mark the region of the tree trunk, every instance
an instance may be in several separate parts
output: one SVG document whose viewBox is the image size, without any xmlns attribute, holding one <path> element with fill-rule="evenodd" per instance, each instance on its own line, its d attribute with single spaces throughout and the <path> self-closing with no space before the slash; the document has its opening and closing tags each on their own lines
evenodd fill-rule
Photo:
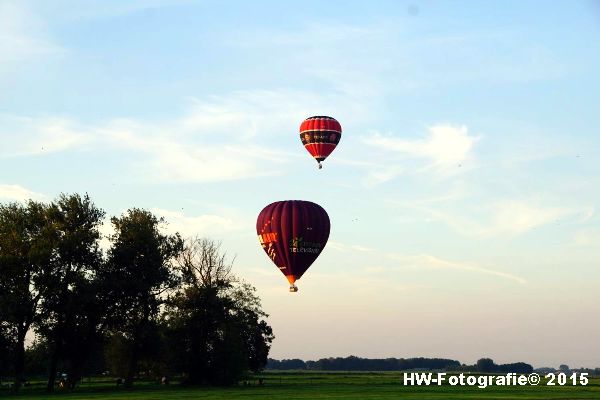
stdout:
<svg viewBox="0 0 600 400">
<path fill-rule="evenodd" d="M 127 374 L 124 384 L 125 387 L 130 388 L 133 386 L 133 380 L 135 375 L 137 371 L 138 360 L 139 356 L 139 339 L 136 337 L 134 341 L 128 367 Z"/>
<path fill-rule="evenodd" d="M 60 341 L 55 342 L 54 350 L 51 356 L 49 372 L 47 387 L 47 392 L 53 392 L 55 384 L 57 371 L 57 367 L 59 355 L 61 348 Z"/>
<path fill-rule="evenodd" d="M 25 346 L 25 342 L 26 330 L 20 329 L 17 336 L 17 345 L 15 355 L 15 377 L 14 388 L 15 392 L 18 392 L 21 386 L 24 379 L 24 364 Z"/>
<path fill-rule="evenodd" d="M 130 388 L 133 386 L 133 380 L 137 370 L 140 352 L 145 333 L 150 317 L 150 307 L 146 302 L 143 306 L 143 313 L 142 317 L 134 331 L 132 350 L 126 378 L 124 384 L 125 387 Z"/>
</svg>

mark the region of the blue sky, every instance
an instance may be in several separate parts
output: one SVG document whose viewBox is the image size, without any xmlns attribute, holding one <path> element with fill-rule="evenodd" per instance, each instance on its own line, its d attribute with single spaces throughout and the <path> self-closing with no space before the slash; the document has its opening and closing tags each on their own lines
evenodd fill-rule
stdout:
<svg viewBox="0 0 600 400">
<path fill-rule="evenodd" d="M 218 239 L 235 259 L 235 271 L 256 286 L 277 337 L 270 354 L 275 358 L 343 356 L 387 357 L 438 356 L 473 362 L 484 355 L 500 362 L 526 361 L 538 365 L 599 366 L 600 298 L 600 138 L 598 110 L 600 86 L 600 6 L 594 1 L 554 2 L 358 2 L 72 1 L 0 1 L 0 201 L 55 198 L 60 192 L 86 192 L 112 216 L 134 206 L 147 208 L 169 220 L 169 230 Z M 266 204 L 287 198 L 319 202 L 329 213 L 333 229 L 326 250 L 299 282 L 300 293 L 288 294 L 286 281 L 261 250 L 254 230 L 255 218 Z M 310 115 L 332 115 L 344 128 L 342 142 L 320 171 L 296 136 L 300 122 Z"/>
</svg>

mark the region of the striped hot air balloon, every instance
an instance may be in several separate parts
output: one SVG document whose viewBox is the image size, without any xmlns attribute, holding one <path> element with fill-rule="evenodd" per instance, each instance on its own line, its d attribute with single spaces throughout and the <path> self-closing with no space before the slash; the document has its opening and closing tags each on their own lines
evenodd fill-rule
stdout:
<svg viewBox="0 0 600 400">
<path fill-rule="evenodd" d="M 325 210 L 317 204 L 312 202 L 299 200 L 288 200 L 275 202 L 266 206 L 260 213 L 257 219 L 256 228 L 259 241 L 265 252 L 287 279 L 290 284 L 290 292 L 296 292 L 297 288 L 294 283 L 302 276 L 321 253 L 327 242 L 330 231 L 330 220 Z"/>
<path fill-rule="evenodd" d="M 335 149 L 341 138 L 342 131 L 340 123 L 332 117 L 324 116 L 314 116 L 308 118 L 303 121 L 300 127 L 300 138 L 304 146 L 307 150 L 317 161 L 320 169 L 322 168 L 321 162 L 325 160 L 331 153 Z"/>
</svg>

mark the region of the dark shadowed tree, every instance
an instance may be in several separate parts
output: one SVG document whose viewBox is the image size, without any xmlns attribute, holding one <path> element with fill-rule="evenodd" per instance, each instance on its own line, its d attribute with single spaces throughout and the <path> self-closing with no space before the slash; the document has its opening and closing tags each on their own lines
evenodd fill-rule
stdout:
<svg viewBox="0 0 600 400">
<path fill-rule="evenodd" d="M 307 361 L 304 364 L 306 369 L 315 370 L 331 370 L 346 371 L 350 370 L 357 371 L 385 371 L 408 370 L 429 370 L 427 369 L 446 370 L 455 369 L 461 366 L 459 362 L 455 360 L 435 358 L 410 358 L 406 359 L 402 358 L 371 359 L 352 356 L 349 357 L 323 358 L 316 361 Z M 280 362 L 274 361 L 269 363 L 276 369 L 289 369 L 291 362 L 302 360 L 284 360 Z"/>
<path fill-rule="evenodd" d="M 148 211 L 134 208 L 129 210 L 119 218 L 115 217 L 111 219 L 115 232 L 111 238 L 112 245 L 108 252 L 107 267 L 105 271 L 106 277 L 113 282 L 111 298 L 116 307 L 114 330 L 121 333 L 126 344 L 128 357 L 125 379 L 126 386 L 131 386 L 143 355 L 149 351 L 150 334 L 156 326 L 160 308 L 164 301 L 166 292 L 178 285 L 172 262 L 183 249 L 183 242 L 178 234 L 172 235 L 162 234 L 161 229 L 165 223 L 164 219 L 158 218 Z"/>
<path fill-rule="evenodd" d="M 36 282 L 50 261 L 52 254 L 50 232 L 46 219 L 47 207 L 41 203 L 31 201 L 24 205 L 13 203 L 6 205 L 0 205 L 0 330 L 5 348 L 3 354 L 6 359 L 10 353 L 15 377 L 14 389 L 18 391 L 24 377 L 25 338 L 27 333 L 39 317 L 39 306 L 41 295 L 37 287 Z"/>
<path fill-rule="evenodd" d="M 104 357 L 106 361 L 106 365 L 108 370 L 112 376 L 121 377 L 126 376 L 130 357 L 129 350 L 130 352 L 130 346 L 124 334 L 120 332 L 114 331 L 109 334 L 106 339 L 106 343 L 104 347 Z"/>
<path fill-rule="evenodd" d="M 278 360 L 269 358 L 266 367 L 267 369 L 278 370 L 303 370 L 307 369 L 306 364 L 303 360 L 299 359 L 288 359 Z"/>
<path fill-rule="evenodd" d="M 261 309 L 260 302 L 253 287 L 237 279 L 231 272 L 232 263 L 226 260 L 226 255 L 220 252 L 219 244 L 207 239 L 195 238 L 187 242 L 184 250 L 178 259 L 178 268 L 182 281 L 180 290 L 172 296 L 165 318 L 171 347 L 175 353 L 173 369 L 183 372 L 188 384 L 206 384 L 227 385 L 237 382 L 247 370 L 259 371 L 266 364 L 270 344 L 273 339 L 272 330 L 264 320 L 267 316 Z"/>
<path fill-rule="evenodd" d="M 63 195 L 49 205 L 46 211 L 48 225 L 53 234 L 52 245 L 52 258 L 36 282 L 41 298 L 41 316 L 38 326 L 38 332 L 47 344 L 50 355 L 50 363 L 47 390 L 53 392 L 59 360 L 65 360 L 69 371 L 69 384 L 71 388 L 81 375 L 81 370 L 98 336 L 98 331 L 103 315 L 96 281 L 96 277 L 103 265 L 102 255 L 99 246 L 100 233 L 99 229 L 105 213 L 95 206 L 87 195 Z"/>
<path fill-rule="evenodd" d="M 492 359 L 488 358 L 482 358 L 477 361 L 476 366 L 476 370 L 479 372 L 494 372 L 496 368 L 496 365 Z"/>
<path fill-rule="evenodd" d="M 81 282 L 72 291 L 77 303 L 70 306 L 71 316 L 67 319 L 66 330 L 64 334 L 64 344 L 61 356 L 65 364 L 65 369 L 67 373 L 67 386 L 72 389 L 81 378 L 87 367 L 91 367 L 91 362 L 97 362 L 93 356 L 101 352 L 103 341 L 103 332 L 111 316 L 105 312 L 109 309 L 105 305 L 104 289 L 95 275 L 90 275 L 88 279 Z"/>
<path fill-rule="evenodd" d="M 0 385 L 2 382 L 2 377 L 10 374 L 10 367 L 12 363 L 10 356 L 10 350 L 11 344 L 6 331 L 4 327 L 4 323 L 0 315 Z"/>
<path fill-rule="evenodd" d="M 25 368 L 28 374 L 35 376 L 42 376 L 47 375 L 49 363 L 49 352 L 47 343 L 45 341 L 37 339 L 26 349 L 25 356 Z"/>
<path fill-rule="evenodd" d="M 522 362 L 513 363 L 497 365 L 494 372 L 501 372 L 508 373 L 510 372 L 522 374 L 528 374 L 533 372 L 533 367 L 529 364 Z"/>
<path fill-rule="evenodd" d="M 246 282 L 239 280 L 228 291 L 228 295 L 233 301 L 233 307 L 230 314 L 239 327 L 239 332 L 242 341 L 248 369 L 253 372 L 259 372 L 266 366 L 271 343 L 274 338 L 272 328 L 267 324 L 266 319 L 268 315 L 262 311 L 260 300 L 256 294 L 256 290 L 253 286 Z"/>
</svg>

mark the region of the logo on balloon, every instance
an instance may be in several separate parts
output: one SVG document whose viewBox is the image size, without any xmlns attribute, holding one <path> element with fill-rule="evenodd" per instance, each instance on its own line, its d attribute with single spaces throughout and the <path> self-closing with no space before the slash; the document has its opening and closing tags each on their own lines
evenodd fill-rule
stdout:
<svg viewBox="0 0 600 400">
<path fill-rule="evenodd" d="M 309 253 L 318 254 L 321 250 L 323 246 L 321 243 L 304 241 L 302 237 L 293 237 L 289 242 L 289 249 L 291 253 Z"/>
<path fill-rule="evenodd" d="M 277 240 L 277 234 L 276 232 L 272 232 L 270 233 L 263 233 L 258 236 L 259 240 L 260 243 L 264 245 L 269 243 L 276 242 Z"/>
</svg>

